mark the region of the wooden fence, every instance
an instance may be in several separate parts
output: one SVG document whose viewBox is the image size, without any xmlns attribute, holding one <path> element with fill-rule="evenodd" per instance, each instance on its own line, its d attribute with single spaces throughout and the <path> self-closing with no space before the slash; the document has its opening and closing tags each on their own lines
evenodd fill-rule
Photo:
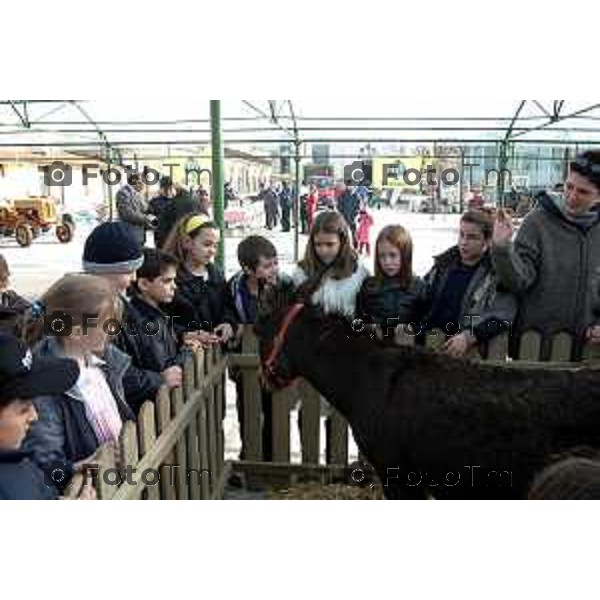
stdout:
<svg viewBox="0 0 600 600">
<path fill-rule="evenodd" d="M 184 386 L 173 390 L 162 388 L 155 402 L 148 401 L 142 406 L 136 422 L 128 421 L 124 425 L 117 448 L 102 446 L 89 464 L 99 499 L 221 499 L 227 474 L 224 462 L 224 442 L 223 423 L 227 358 L 216 348 L 196 353 L 184 366 Z M 81 488 L 82 479 L 80 475 L 75 478 L 71 487 L 72 493 Z"/>
<path fill-rule="evenodd" d="M 96 488 L 101 499 L 217 499 L 222 497 L 230 466 L 225 464 L 223 421 L 226 395 L 225 380 L 227 367 L 236 367 L 243 381 L 244 424 L 243 431 L 244 461 L 234 462 L 234 468 L 273 481 L 300 478 L 309 473 L 331 478 L 341 477 L 349 461 L 348 449 L 349 431 L 347 422 L 334 408 L 328 409 L 330 425 L 327 443 L 329 450 L 324 465 L 320 460 L 322 408 L 324 404 L 319 393 L 302 379 L 295 385 L 274 394 L 272 405 L 272 428 L 273 450 L 272 462 L 263 462 L 262 435 L 262 410 L 257 341 L 251 328 L 247 328 L 243 336 L 241 353 L 224 355 L 217 349 L 200 351 L 184 367 L 184 387 L 170 391 L 162 389 L 156 402 L 146 402 L 141 409 L 137 422 L 125 422 L 118 448 L 102 447 L 97 455 Z M 541 348 L 547 343 L 538 333 L 530 332 L 522 337 L 517 360 L 512 363 L 526 369 L 539 364 Z M 545 363 L 545 368 L 564 368 L 570 359 L 575 340 L 568 334 L 562 332 L 550 340 L 550 361 Z M 303 410 L 299 411 L 301 454 L 301 464 L 291 464 L 290 412 L 301 401 Z M 508 337 L 504 335 L 494 339 L 485 350 L 486 360 L 501 363 L 507 360 Z M 433 349 L 439 348 L 446 338 L 441 332 L 434 332 L 426 339 L 426 345 Z M 583 358 L 594 359 L 600 358 L 600 349 L 590 347 L 583 350 Z M 414 338 L 401 334 L 395 341 L 400 344 L 414 344 Z M 129 480 L 123 471 L 135 469 Z M 81 481 L 75 481 L 72 490 L 78 489 Z"/>
</svg>

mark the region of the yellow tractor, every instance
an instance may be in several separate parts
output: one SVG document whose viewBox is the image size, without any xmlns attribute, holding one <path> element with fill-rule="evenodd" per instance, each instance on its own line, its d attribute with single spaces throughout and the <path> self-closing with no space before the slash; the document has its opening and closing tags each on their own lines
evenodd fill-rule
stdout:
<svg viewBox="0 0 600 600">
<path fill-rule="evenodd" d="M 55 199 L 48 197 L 30 197 L 9 200 L 6 204 L 0 206 L 0 236 L 10 237 L 14 236 L 18 244 L 23 247 L 29 246 L 41 233 L 45 233 L 54 228 L 57 239 L 62 243 L 68 243 L 73 239 L 75 228 L 72 216 L 68 214 L 58 216 Z"/>
</svg>

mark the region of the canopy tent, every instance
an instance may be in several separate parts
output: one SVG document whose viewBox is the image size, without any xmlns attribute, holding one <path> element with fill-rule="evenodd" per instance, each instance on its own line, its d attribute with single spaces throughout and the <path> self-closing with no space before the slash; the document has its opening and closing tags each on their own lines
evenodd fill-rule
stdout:
<svg viewBox="0 0 600 600">
<path fill-rule="evenodd" d="M 364 102 L 354 100 L 322 99 L 322 93 L 318 99 L 297 102 L 284 100 L 222 101 L 222 119 L 223 139 L 229 145 L 262 146 L 293 141 L 338 143 L 415 142 L 481 143 L 506 141 L 523 143 L 596 144 L 600 142 L 600 103 L 589 101 L 512 101 L 508 100 L 484 101 L 475 99 L 434 101 L 430 100 L 379 100 Z M 75 149 L 97 148 L 109 144 L 115 147 L 144 149 L 153 154 L 161 154 L 164 146 L 186 148 L 211 143 L 209 101 L 171 99 L 167 101 L 156 95 L 124 101 L 28 100 L 0 100 L 0 147 L 67 147 Z"/>
<path fill-rule="evenodd" d="M 166 99 L 157 94 L 112 101 L 52 100 L 0 100 L 0 162 L 10 155 L 45 162 L 64 156 L 94 157 L 113 164 L 128 164 L 127 159 L 148 160 L 173 156 L 193 158 L 210 146 L 212 165 L 215 214 L 221 227 L 223 222 L 223 165 L 224 147 L 246 152 L 258 159 L 295 158 L 295 189 L 300 190 L 300 164 L 311 144 L 329 144 L 335 158 L 354 159 L 370 155 L 371 144 L 377 144 L 377 157 L 384 157 L 387 144 L 422 146 L 441 144 L 458 148 L 464 162 L 469 147 L 490 147 L 483 152 L 501 172 L 516 156 L 515 147 L 553 146 L 551 161 L 565 164 L 573 151 L 600 143 L 600 102 L 556 100 L 483 100 L 473 97 L 454 100 L 440 95 L 440 99 L 397 100 L 388 96 L 368 101 L 323 97 L 322 92 L 317 98 L 303 101 L 279 100 L 206 101 L 177 97 Z M 499 177 L 497 188 L 498 200 L 502 202 L 504 187 L 503 178 Z M 554 151 L 560 147 L 569 149 L 559 157 Z M 298 253 L 298 227 L 294 253 Z"/>
</svg>

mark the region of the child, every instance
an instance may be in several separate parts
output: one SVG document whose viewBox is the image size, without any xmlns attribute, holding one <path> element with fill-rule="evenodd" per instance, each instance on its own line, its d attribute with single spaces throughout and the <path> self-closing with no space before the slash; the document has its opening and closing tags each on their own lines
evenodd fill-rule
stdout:
<svg viewBox="0 0 600 600">
<path fill-rule="evenodd" d="M 62 358 L 41 359 L 33 357 L 30 350 L 21 342 L 12 336 L 0 333 L 0 499 L 28 500 L 57 498 L 56 489 L 45 484 L 44 473 L 21 448 L 23 442 L 31 426 L 38 417 L 33 398 L 44 395 L 63 394 L 75 384 L 79 375 L 79 369 L 76 361 Z M 87 484 L 80 492 L 79 499 L 90 499 L 95 495 Z"/>
<path fill-rule="evenodd" d="M 391 326 L 415 324 L 415 335 L 420 330 L 420 323 L 428 309 L 428 295 L 427 286 L 421 278 L 415 276 L 412 269 L 412 258 L 413 248 L 411 236 L 401 225 L 389 225 L 381 231 L 376 242 L 375 276 L 367 278 L 362 286 L 358 300 L 359 316 L 368 322 Z"/>
<path fill-rule="evenodd" d="M 373 224 L 373 219 L 367 210 L 366 206 L 364 203 L 359 212 L 357 219 L 358 228 L 357 229 L 357 239 L 359 246 L 359 254 L 363 255 L 363 250 L 365 250 L 367 256 L 370 256 L 370 230 Z"/>
<path fill-rule="evenodd" d="M 80 374 L 74 387 L 65 391 L 48 390 L 45 397 L 34 400 L 39 418 L 32 425 L 24 444 L 25 449 L 31 452 L 36 463 L 48 473 L 54 473 L 52 480 L 59 492 L 68 481 L 76 463 L 89 459 L 102 444 L 117 444 L 124 420 L 134 419 L 134 414 L 125 400 L 123 379 L 131 360 L 113 344 L 109 343 L 107 323 L 116 318 L 116 294 L 108 281 L 100 277 L 79 274 L 65 276 L 50 287 L 41 300 L 46 312 L 45 317 L 34 322 L 30 334 L 31 342 L 40 340 L 35 350 L 36 356 L 46 359 L 59 358 L 71 358 L 79 364 Z"/>
<path fill-rule="evenodd" d="M 256 322 L 257 313 L 259 282 L 270 284 L 275 284 L 279 278 L 277 252 L 274 245 L 267 239 L 261 236 L 253 235 L 242 240 L 238 247 L 238 259 L 241 269 L 228 283 L 228 287 L 238 322 L 244 324 Z"/>
<path fill-rule="evenodd" d="M 266 238 L 254 235 L 244 239 L 238 246 L 238 259 L 241 269 L 228 283 L 230 298 L 239 324 L 254 324 L 257 318 L 259 285 L 263 283 L 268 284 L 276 284 L 279 279 L 277 253 L 275 246 Z M 262 441 L 263 453 L 263 460 L 272 461 L 272 395 L 265 389 L 261 387 L 261 393 L 263 417 Z M 238 417 L 242 442 L 244 438 L 244 405 L 243 398 L 244 392 L 242 375 L 239 369 L 230 368 L 229 372 L 231 379 L 236 383 Z M 240 455 L 240 460 L 245 460 L 243 446 Z"/>
<path fill-rule="evenodd" d="M 0 254 L 0 330 L 18 337 L 22 337 L 24 333 L 24 328 L 30 311 L 32 307 L 29 302 L 10 289 L 10 271 L 7 262 L 4 257 Z"/>
<path fill-rule="evenodd" d="M 358 257 L 352 246 L 351 232 L 344 218 L 339 212 L 329 211 L 318 214 L 314 222 L 307 245 L 304 258 L 293 273 L 292 278 L 296 288 L 310 279 L 317 286 L 311 297 L 311 302 L 321 307 L 326 314 L 338 314 L 353 320 L 356 313 L 356 298 L 363 282 L 370 273 L 358 262 Z M 331 422 L 328 417 L 325 421 L 327 462 L 330 462 L 330 442 Z M 299 423 L 303 422 L 299 414 Z M 326 406 L 325 413 L 330 412 Z"/>
<path fill-rule="evenodd" d="M 108 281 L 117 297 L 122 318 L 122 326 L 118 334 L 112 341 L 124 352 L 133 356 L 140 356 L 144 354 L 142 336 L 136 332 L 143 331 L 143 320 L 132 307 L 126 294 L 144 260 L 142 249 L 126 224 L 119 222 L 105 222 L 95 228 L 86 240 L 83 257 L 83 268 L 86 273 L 97 275 Z M 179 386 L 181 382 L 180 368 L 172 367 L 167 368 L 161 372 L 138 367 L 137 364 L 131 363 L 125 377 L 124 383 L 127 401 L 136 413 L 145 401 L 155 399 L 160 388 L 164 384 L 171 388 Z"/>
<path fill-rule="evenodd" d="M 322 307 L 325 313 L 331 314 L 336 313 L 353 319 L 356 311 L 356 298 L 363 282 L 369 273 L 358 261 L 358 257 L 352 246 L 351 234 L 348 225 L 340 213 L 331 211 L 318 214 L 316 218 L 308 240 L 304 258 L 291 276 L 297 288 L 309 279 L 318 279 L 317 289 L 312 296 L 312 302 Z"/>
<path fill-rule="evenodd" d="M 176 287 L 175 282 L 178 263 L 177 259 L 171 255 L 156 249 L 144 249 L 144 263 L 136 273 L 136 281 L 133 285 L 133 293 L 129 304 L 131 311 L 136 313 L 135 324 L 143 324 L 143 330 L 137 332 L 138 344 L 125 344 L 124 349 L 138 368 L 160 373 L 170 370 L 177 378 L 178 386 L 182 383 L 182 365 L 185 359 L 185 353 L 179 353 L 176 338 L 173 331 L 171 321 L 163 312 L 160 307 L 173 301 Z"/>
<path fill-rule="evenodd" d="M 308 231 L 311 231 L 314 221 L 314 217 L 317 210 L 318 204 L 318 189 L 315 184 L 311 184 L 309 193 L 307 197 L 306 204 L 307 217 Z"/>
<path fill-rule="evenodd" d="M 179 268 L 176 281 L 177 287 L 173 302 L 163 306 L 164 311 L 174 317 L 175 330 L 184 335 L 185 341 L 196 340 L 205 347 L 220 342 L 225 343 L 233 336 L 236 320 L 227 300 L 228 294 L 227 286 L 223 276 L 213 263 L 219 245 L 219 231 L 216 225 L 204 215 L 195 214 L 186 216 L 178 222 L 166 241 L 164 249 L 179 260 Z"/>
</svg>

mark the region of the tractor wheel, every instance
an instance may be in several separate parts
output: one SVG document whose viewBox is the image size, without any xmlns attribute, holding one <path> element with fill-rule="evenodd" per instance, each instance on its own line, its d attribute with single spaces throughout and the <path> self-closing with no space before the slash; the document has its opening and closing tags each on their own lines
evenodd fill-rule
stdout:
<svg viewBox="0 0 600 600">
<path fill-rule="evenodd" d="M 75 225 L 73 217 L 70 213 L 66 213 L 62 215 L 62 220 L 63 224 L 65 224 L 69 223 L 74 227 Z"/>
<path fill-rule="evenodd" d="M 56 235 L 58 239 L 61 243 L 69 243 L 73 239 L 73 235 L 74 231 L 72 226 L 69 222 L 56 226 Z"/>
<path fill-rule="evenodd" d="M 33 232 L 30 226 L 26 224 L 21 224 L 16 227 L 15 234 L 16 240 L 18 244 L 22 247 L 26 247 L 30 246 L 33 240 Z"/>
</svg>

